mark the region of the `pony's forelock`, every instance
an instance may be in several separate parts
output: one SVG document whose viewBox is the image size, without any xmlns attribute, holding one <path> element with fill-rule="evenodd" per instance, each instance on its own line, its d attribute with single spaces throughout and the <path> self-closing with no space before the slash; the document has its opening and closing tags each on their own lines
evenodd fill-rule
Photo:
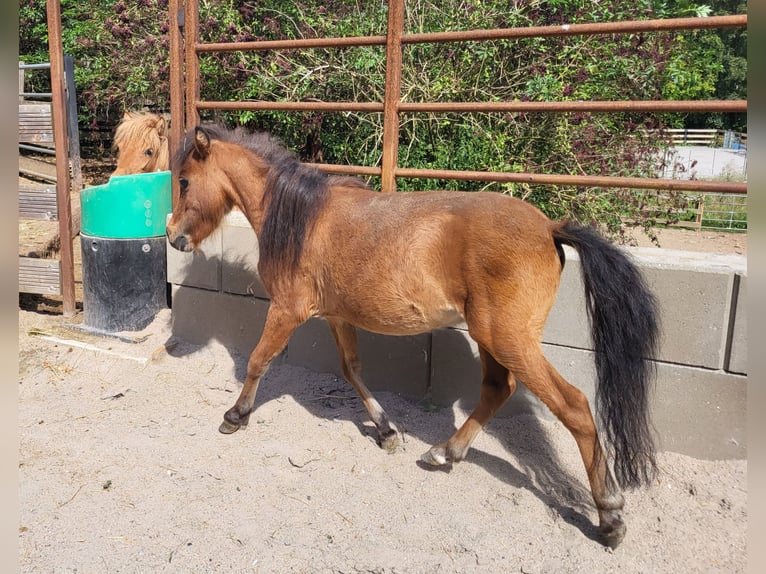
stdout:
<svg viewBox="0 0 766 574">
<path fill-rule="evenodd" d="M 144 139 L 148 135 L 155 135 L 160 138 L 155 126 L 160 117 L 155 114 L 148 112 L 126 112 L 125 116 L 116 128 L 113 140 L 113 147 L 118 148 L 131 141 Z"/>
</svg>

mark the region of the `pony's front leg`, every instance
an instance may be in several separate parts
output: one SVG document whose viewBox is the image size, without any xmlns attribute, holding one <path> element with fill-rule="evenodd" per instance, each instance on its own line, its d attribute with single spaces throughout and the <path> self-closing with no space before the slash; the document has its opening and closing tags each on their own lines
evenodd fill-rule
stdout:
<svg viewBox="0 0 766 574">
<path fill-rule="evenodd" d="M 400 444 L 399 437 L 395 429 L 393 429 L 384 410 L 365 385 L 361 377 L 361 365 L 357 352 L 357 341 L 356 330 L 354 326 L 342 320 L 333 318 L 326 318 L 335 339 L 338 349 L 344 377 L 353 386 L 368 412 L 378 434 L 378 444 L 390 453 L 396 451 Z"/>
<path fill-rule="evenodd" d="M 271 362 L 285 347 L 291 335 L 302 321 L 290 313 L 276 307 L 272 304 L 269 309 L 261 337 L 250 357 L 248 363 L 246 378 L 240 394 L 234 406 L 225 413 L 224 419 L 219 428 L 220 433 L 230 434 L 242 427 L 247 426 L 253 407 L 257 390 L 261 377 L 268 368 Z"/>
</svg>

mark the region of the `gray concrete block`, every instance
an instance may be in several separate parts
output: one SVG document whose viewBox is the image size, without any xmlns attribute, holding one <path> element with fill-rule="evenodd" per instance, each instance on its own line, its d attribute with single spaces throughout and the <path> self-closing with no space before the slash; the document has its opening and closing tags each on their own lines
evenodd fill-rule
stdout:
<svg viewBox="0 0 766 574">
<path fill-rule="evenodd" d="M 235 349 L 244 356 L 249 356 L 260 338 L 270 302 L 261 299 L 227 294 L 184 286 L 174 286 L 172 290 L 172 329 L 173 335 L 197 345 L 202 345 L 214 340 L 229 348 Z"/>
<path fill-rule="evenodd" d="M 658 358 L 663 361 L 722 370 L 724 363 L 735 274 L 728 272 L 703 272 L 694 270 L 646 268 L 644 272 L 650 286 L 657 295 L 660 307 L 661 327 L 661 337 Z"/>
<path fill-rule="evenodd" d="M 553 345 L 544 345 L 543 352 L 548 360 L 567 382 L 577 388 L 585 394 L 593 410 L 595 404 L 596 382 L 597 376 L 593 357 L 594 352 Z"/>
<path fill-rule="evenodd" d="M 334 373 L 338 376 L 342 376 L 337 348 L 329 327 L 323 319 L 311 318 L 295 330 L 288 343 L 286 358 L 288 364 L 299 366 L 318 372 Z"/>
<path fill-rule="evenodd" d="M 736 257 L 703 255 L 699 257 L 687 252 L 672 252 L 647 249 L 635 249 L 625 248 L 626 252 L 640 267 L 652 292 L 656 294 L 660 307 L 661 329 L 661 343 L 656 359 L 715 369 L 723 368 L 726 352 L 731 300 L 735 274 L 741 269 L 742 261 Z M 566 263 L 557 297 L 543 333 L 543 343 L 593 350 L 587 318 L 579 257 L 573 249 L 566 248 Z"/>
<path fill-rule="evenodd" d="M 428 360 L 430 347 L 430 334 L 397 337 L 381 335 L 358 329 L 358 352 L 362 367 L 362 377 L 369 389 L 373 391 L 380 390 L 390 391 L 418 400 L 423 398 L 427 391 L 429 376 Z M 286 361 L 290 364 L 310 369 L 319 372 L 330 372 L 342 377 L 337 348 L 328 324 L 323 319 L 310 319 L 296 330 L 288 344 Z"/>
<path fill-rule="evenodd" d="M 167 281 L 172 284 L 217 291 L 221 290 L 221 271 L 222 249 L 221 235 L 220 230 L 204 240 L 198 250 L 194 252 L 181 252 L 167 244 Z"/>
<path fill-rule="evenodd" d="M 740 255 L 728 255 L 653 248 L 629 248 L 630 252 L 641 267 L 660 302 L 663 333 L 659 360 L 693 366 L 700 366 L 715 369 L 723 369 L 726 363 L 733 295 L 735 286 L 735 276 L 747 274 L 747 258 Z"/>
<path fill-rule="evenodd" d="M 256 235 L 249 223 L 240 211 L 230 213 L 221 229 L 222 241 L 222 267 L 221 271 L 222 291 L 230 293 L 255 296 L 261 298 L 268 299 L 269 297 L 260 280 L 257 269 L 258 261 L 258 244 Z"/>
<path fill-rule="evenodd" d="M 658 449 L 665 451 L 670 451 L 701 459 L 747 459 L 747 378 L 743 376 L 679 365 L 659 364 L 656 390 L 652 404 L 653 421 L 659 437 Z"/>
<path fill-rule="evenodd" d="M 736 290 L 737 298 L 731 333 L 731 344 L 728 362 L 726 370 L 734 373 L 747 374 L 747 276 L 738 276 L 738 285 Z"/>
</svg>

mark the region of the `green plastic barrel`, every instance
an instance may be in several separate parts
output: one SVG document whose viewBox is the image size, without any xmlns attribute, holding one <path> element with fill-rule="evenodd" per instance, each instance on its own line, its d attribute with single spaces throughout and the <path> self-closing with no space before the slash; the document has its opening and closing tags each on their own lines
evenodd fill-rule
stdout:
<svg viewBox="0 0 766 574">
<path fill-rule="evenodd" d="M 87 235 L 108 238 L 139 238 L 165 236 L 166 217 L 172 210 L 171 187 L 171 171 L 158 172 L 110 177 L 108 184 L 85 188 L 81 192 L 81 232 Z"/>
<path fill-rule="evenodd" d="M 159 310 L 169 306 L 168 289 L 166 277 L 166 244 L 165 229 L 167 216 L 172 210 L 170 171 L 112 177 L 107 184 L 83 189 L 81 193 L 81 235 L 84 326 L 97 332 L 113 333 L 123 331 L 136 331 L 144 328 L 153 320 Z"/>
</svg>

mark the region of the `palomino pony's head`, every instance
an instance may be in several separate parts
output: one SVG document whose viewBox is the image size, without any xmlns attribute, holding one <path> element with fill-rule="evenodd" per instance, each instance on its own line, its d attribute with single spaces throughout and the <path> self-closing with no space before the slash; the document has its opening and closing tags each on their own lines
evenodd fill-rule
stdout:
<svg viewBox="0 0 766 574">
<path fill-rule="evenodd" d="M 124 175 L 169 170 L 169 153 L 166 121 L 162 116 L 146 112 L 137 112 L 127 111 L 124 115 L 115 132 L 113 147 L 118 153 L 118 164 L 112 175 Z"/>
</svg>

